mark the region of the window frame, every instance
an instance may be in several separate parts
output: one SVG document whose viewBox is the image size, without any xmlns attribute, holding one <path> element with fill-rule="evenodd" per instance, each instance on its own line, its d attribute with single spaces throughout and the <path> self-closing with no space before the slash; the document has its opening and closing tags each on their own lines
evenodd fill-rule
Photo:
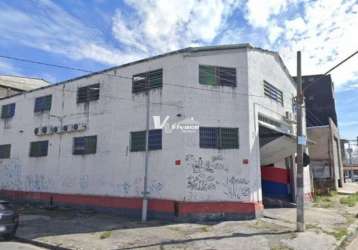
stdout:
<svg viewBox="0 0 358 250">
<path fill-rule="evenodd" d="M 48 140 L 44 140 L 40 141 L 34 141 L 30 142 L 30 148 L 29 157 L 33 157 L 35 158 L 40 157 L 44 157 L 48 156 L 49 142 Z M 38 147 L 35 151 L 34 147 Z"/>
<path fill-rule="evenodd" d="M 44 113 L 42 112 L 50 111 L 52 106 L 52 95 L 47 95 L 43 96 L 37 97 L 35 99 L 34 109 L 34 113 Z"/>
<path fill-rule="evenodd" d="M 199 147 L 201 148 L 212 149 L 218 149 L 222 150 L 231 149 L 238 149 L 240 148 L 239 139 L 240 139 L 239 132 L 239 128 L 229 127 L 208 127 L 204 126 L 206 127 L 199 127 Z M 233 130 L 234 132 L 234 136 L 236 136 L 237 137 L 233 139 L 229 137 L 226 137 L 226 141 L 224 135 L 232 132 Z M 204 138 L 206 137 L 209 130 L 211 130 L 211 134 L 212 138 Z M 206 143 L 205 140 L 209 141 L 209 143 Z"/>
<path fill-rule="evenodd" d="M 162 88 L 163 88 L 163 68 L 159 68 L 159 69 L 149 71 L 141 73 L 136 74 L 132 76 L 132 93 L 135 94 L 148 91 L 153 89 Z M 135 77 L 140 77 L 145 79 L 140 79 L 136 80 Z M 159 83 L 155 82 L 159 80 Z"/>
<path fill-rule="evenodd" d="M 97 135 L 93 135 L 89 136 L 73 137 L 72 154 L 75 155 L 83 155 L 96 154 L 97 152 L 97 144 L 98 140 L 97 139 Z M 76 148 L 76 143 L 79 144 L 80 140 L 83 140 L 83 142 L 80 142 L 84 144 L 83 147 L 84 147 L 82 151 L 80 149 Z"/>
<path fill-rule="evenodd" d="M 6 159 L 10 159 L 11 157 L 11 144 L 4 144 L 0 145 L 0 158 L 1 160 Z M 3 151 L 5 148 L 5 152 Z"/>
<path fill-rule="evenodd" d="M 77 90 L 77 104 L 86 103 L 93 102 L 91 101 L 96 101 L 100 99 L 100 83 L 96 83 L 94 84 L 78 87 Z M 96 88 L 95 90 L 91 90 L 91 88 Z"/>
<path fill-rule="evenodd" d="M 237 87 L 237 71 L 236 67 L 229 67 L 199 64 L 199 84 L 203 85 L 212 86 L 225 86 L 235 88 Z M 204 81 L 208 79 L 209 79 L 208 74 L 209 74 L 208 70 L 213 71 L 209 73 L 211 74 L 215 74 L 210 78 L 214 79 L 210 79 L 215 82 L 209 83 Z M 225 71 L 234 75 L 232 76 L 228 76 L 232 78 L 232 79 L 228 78 L 224 78 L 224 75 Z M 230 81 L 234 80 L 234 82 L 229 83 L 231 82 Z M 207 70 L 207 72 L 204 71 Z"/>
<path fill-rule="evenodd" d="M 268 81 L 264 80 L 264 95 L 272 100 L 273 100 L 279 103 L 283 106 L 284 106 L 284 98 L 283 91 L 276 87 L 270 83 Z"/>
<path fill-rule="evenodd" d="M 134 131 L 130 132 L 130 152 L 141 152 L 146 151 L 146 132 L 145 130 L 143 131 Z M 148 141 L 149 141 L 148 148 L 149 151 L 162 150 L 163 146 L 163 134 L 162 129 L 151 129 L 153 130 L 149 130 Z M 143 144 L 141 144 L 134 146 L 135 145 L 134 136 L 136 136 L 135 140 L 139 141 Z M 159 133 L 161 137 L 156 137 Z"/>
<path fill-rule="evenodd" d="M 11 103 L 3 105 L 2 104 L 1 115 L 1 119 L 9 119 L 15 116 L 16 108 L 16 103 Z"/>
</svg>

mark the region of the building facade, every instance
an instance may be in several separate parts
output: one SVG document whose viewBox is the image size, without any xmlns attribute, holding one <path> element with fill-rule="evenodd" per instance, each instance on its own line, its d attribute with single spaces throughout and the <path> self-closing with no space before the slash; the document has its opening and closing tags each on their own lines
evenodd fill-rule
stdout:
<svg viewBox="0 0 358 250">
<path fill-rule="evenodd" d="M 308 136 L 314 143 L 309 145 L 309 151 L 311 159 L 311 166 L 315 187 L 315 191 L 325 193 L 342 186 L 344 180 L 340 138 L 335 105 L 334 90 L 334 85 L 330 75 L 309 75 L 303 77 L 303 84 L 305 99 L 306 110 L 307 130 Z"/>
<path fill-rule="evenodd" d="M 0 188 L 3 194 L 14 197 L 71 204 L 113 208 L 120 213 L 139 215 L 141 210 L 145 174 L 146 123 L 149 116 L 148 155 L 148 178 L 149 216 L 174 217 L 216 217 L 254 218 L 263 211 L 263 196 L 287 199 L 294 199 L 294 166 L 293 159 L 295 139 L 293 98 L 296 94 L 296 86 L 277 53 L 242 45 L 189 48 L 124 65 L 29 92 L 0 100 L 0 105 L 6 114 L 0 121 L 0 153 Z M 308 167 L 305 171 L 306 182 L 305 193 L 311 194 L 309 171 Z M 280 153 L 273 157 L 269 150 L 275 150 Z M 265 178 L 260 178 L 263 166 Z"/>
</svg>

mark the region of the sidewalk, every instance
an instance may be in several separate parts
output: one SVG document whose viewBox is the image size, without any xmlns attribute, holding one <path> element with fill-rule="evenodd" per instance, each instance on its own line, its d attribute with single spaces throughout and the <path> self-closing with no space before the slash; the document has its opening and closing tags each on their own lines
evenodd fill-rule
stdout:
<svg viewBox="0 0 358 250">
<path fill-rule="evenodd" d="M 353 208 L 339 203 L 340 195 L 331 197 L 323 197 L 318 202 L 306 205 L 305 212 L 306 231 L 302 233 L 295 233 L 296 208 L 265 209 L 264 217 L 257 220 L 245 221 L 231 221 L 211 223 L 178 223 L 158 221 L 151 221 L 144 224 L 138 221 L 124 218 L 109 214 L 103 214 L 88 210 L 83 211 L 68 209 L 48 210 L 30 206 L 21 208 L 21 221 L 18 234 L 21 243 L 48 249 L 104 249 L 149 249 L 153 250 L 182 249 L 251 249 L 274 250 L 281 249 L 314 250 L 318 249 L 335 250 L 349 234 L 358 228 L 358 222 L 356 216 L 358 212 L 358 204 Z M 355 250 L 356 240 L 348 247 Z M 4 247 L 6 243 L 0 242 L 0 250 Z"/>
</svg>

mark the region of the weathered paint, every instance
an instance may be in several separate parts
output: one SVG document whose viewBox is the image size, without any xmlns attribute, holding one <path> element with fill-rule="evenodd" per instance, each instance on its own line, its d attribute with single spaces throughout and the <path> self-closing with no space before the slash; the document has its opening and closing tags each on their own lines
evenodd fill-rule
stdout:
<svg viewBox="0 0 358 250">
<path fill-rule="evenodd" d="M 227 150 L 205 149 L 199 147 L 199 132 L 186 133 L 176 130 L 169 134 L 163 132 L 163 149 L 149 152 L 149 178 L 148 183 L 150 199 L 183 202 L 235 202 L 247 204 L 260 204 L 262 200 L 261 189 L 260 157 L 257 116 L 259 112 L 282 121 L 286 111 L 292 111 L 291 99 L 295 94 L 295 86 L 278 60 L 272 53 L 247 48 L 227 51 L 173 54 L 108 71 L 104 74 L 97 74 L 77 79 L 66 83 L 0 100 L 0 105 L 16 102 L 17 108 L 15 117 L 7 121 L 0 120 L 0 133 L 1 143 L 12 143 L 12 154 L 11 159 L 0 160 L 0 189 L 36 193 L 113 197 L 128 199 L 141 197 L 143 189 L 144 159 L 144 152 L 129 152 L 129 132 L 145 130 L 145 94 L 132 95 L 132 84 L 130 79 L 110 76 L 110 74 L 130 77 L 135 74 L 163 67 L 163 88 L 151 91 L 150 96 L 151 103 L 150 110 L 151 115 L 170 116 L 170 123 L 179 122 L 183 119 L 192 117 L 203 126 L 238 127 L 240 136 L 240 148 Z M 198 83 L 198 74 L 199 64 L 233 67 L 237 69 L 237 88 L 205 86 Z M 36 127 L 74 123 L 85 123 L 87 127 L 86 131 L 39 137 L 32 132 Z M 72 154 L 72 141 L 74 136 L 97 135 L 97 153 L 93 155 L 80 156 Z M 100 82 L 100 99 L 86 104 L 76 104 L 76 88 Z M 49 152 L 47 157 L 33 158 L 28 157 L 30 141 L 49 139 Z M 284 91 L 284 106 L 264 97 L 263 80 L 268 81 Z M 49 94 L 53 95 L 52 111 L 42 114 L 33 114 L 34 98 Z M 182 162 L 180 167 L 175 165 L 176 159 Z M 248 160 L 249 164 L 244 164 L 243 159 Z M 154 128 L 152 119 L 149 127 Z M 91 199 L 84 200 L 91 204 Z M 183 84 L 186 88 L 177 86 Z"/>
</svg>

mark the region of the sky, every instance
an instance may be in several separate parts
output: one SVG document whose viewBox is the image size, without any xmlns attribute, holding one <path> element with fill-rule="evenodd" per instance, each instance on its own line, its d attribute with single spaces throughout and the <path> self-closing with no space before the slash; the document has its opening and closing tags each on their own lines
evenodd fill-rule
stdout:
<svg viewBox="0 0 358 250">
<path fill-rule="evenodd" d="M 302 50 L 303 74 L 320 74 L 325 72 L 341 60 L 358 50 L 358 0 L 316 0 L 197 0 L 85 0 L 81 1 L 63 0 L 0 0 L 0 55 L 24 58 L 49 63 L 95 71 L 185 47 L 224 44 L 249 43 L 255 46 L 279 52 L 291 74 L 296 75 L 296 50 Z M 332 72 L 336 93 L 336 101 L 341 137 L 354 140 L 358 134 L 358 55 Z M 82 75 L 82 72 L 48 67 L 0 58 L 0 74 L 19 75 L 42 78 L 54 83 Z"/>
</svg>

